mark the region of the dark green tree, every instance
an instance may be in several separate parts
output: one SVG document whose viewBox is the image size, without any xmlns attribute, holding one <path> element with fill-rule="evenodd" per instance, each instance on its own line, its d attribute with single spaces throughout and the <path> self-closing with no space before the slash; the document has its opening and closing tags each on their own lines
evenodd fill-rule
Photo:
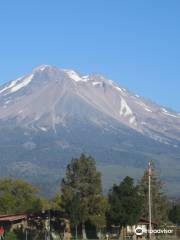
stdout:
<svg viewBox="0 0 180 240">
<path fill-rule="evenodd" d="M 160 175 L 154 164 L 152 162 L 151 167 L 151 194 L 152 214 L 152 221 L 156 222 L 159 226 L 167 222 L 168 221 L 168 217 L 169 205 L 166 197 L 163 190 L 163 183 L 160 178 Z M 141 195 L 143 199 L 142 209 L 143 209 L 142 213 L 142 217 L 148 219 L 149 215 L 148 204 L 148 170 L 145 170 L 144 174 L 139 183 L 139 187 Z"/>
<path fill-rule="evenodd" d="M 169 220 L 175 224 L 179 226 L 180 224 L 180 203 L 176 203 L 170 210 L 169 215 Z"/>
<path fill-rule="evenodd" d="M 139 190 L 137 186 L 134 185 L 134 183 L 133 179 L 127 176 L 119 185 L 115 185 L 110 189 L 108 197 L 110 206 L 109 215 L 110 221 L 115 224 L 118 225 L 123 226 L 132 225 L 137 223 L 142 213 L 141 212 L 141 208 L 142 200 L 139 194 Z"/>
<path fill-rule="evenodd" d="M 73 159 L 67 167 L 65 176 L 62 181 L 61 187 L 62 197 L 61 195 L 62 201 L 62 207 L 68 215 L 72 223 L 77 226 L 78 224 L 82 224 L 82 231 L 83 239 L 86 239 L 85 222 L 89 220 L 94 224 L 97 225 L 105 219 L 106 202 L 102 194 L 101 178 L 101 174 L 96 170 L 96 166 L 95 161 L 92 157 L 88 157 L 83 154 L 79 158 Z"/>
<path fill-rule="evenodd" d="M 7 179 L 1 179 L 0 182 L 0 213 L 3 214 L 24 213 L 29 211 L 32 212 L 37 211 L 43 208 L 43 200 L 39 197 L 37 195 L 38 190 L 33 186 L 32 185 L 21 180 Z"/>
</svg>

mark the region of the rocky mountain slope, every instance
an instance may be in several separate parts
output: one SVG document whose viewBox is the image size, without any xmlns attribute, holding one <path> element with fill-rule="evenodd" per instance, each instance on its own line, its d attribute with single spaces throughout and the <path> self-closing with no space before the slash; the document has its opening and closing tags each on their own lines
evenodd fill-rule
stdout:
<svg viewBox="0 0 180 240">
<path fill-rule="evenodd" d="M 105 188 L 112 184 L 113 181 L 118 181 L 127 174 L 137 177 L 141 175 L 143 170 L 151 159 L 155 161 L 167 183 L 168 190 L 171 195 L 178 194 L 178 186 L 180 167 L 180 113 L 179 113 L 158 105 L 130 92 L 116 83 L 99 75 L 89 75 L 83 76 L 72 70 L 60 69 L 47 65 L 42 65 L 33 70 L 31 73 L 1 86 L 0 91 L 0 161 L 1 164 L 0 173 L 3 176 L 9 175 L 24 178 L 39 184 L 43 189 L 50 194 L 53 192 L 63 174 L 66 164 L 73 156 L 77 156 L 83 152 L 90 154 L 96 158 L 99 167 L 103 173 L 104 184 Z M 50 191 L 49 186 L 53 186 Z"/>
</svg>

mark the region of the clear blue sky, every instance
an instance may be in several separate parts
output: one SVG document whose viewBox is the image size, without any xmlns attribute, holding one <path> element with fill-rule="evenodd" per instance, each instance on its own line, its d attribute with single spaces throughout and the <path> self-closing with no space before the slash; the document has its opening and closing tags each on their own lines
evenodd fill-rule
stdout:
<svg viewBox="0 0 180 240">
<path fill-rule="evenodd" d="M 2 0 L 0 3 L 0 83 L 13 79 L 23 74 L 31 71 L 31 69 L 40 64 L 49 64 L 65 68 L 71 68 L 83 73 L 100 73 L 128 88 L 136 93 L 151 99 L 159 103 L 173 108 L 180 112 L 180 0 L 151 0 L 149 1 L 141 0 L 31 0 L 27 1 L 23 0 Z"/>
</svg>

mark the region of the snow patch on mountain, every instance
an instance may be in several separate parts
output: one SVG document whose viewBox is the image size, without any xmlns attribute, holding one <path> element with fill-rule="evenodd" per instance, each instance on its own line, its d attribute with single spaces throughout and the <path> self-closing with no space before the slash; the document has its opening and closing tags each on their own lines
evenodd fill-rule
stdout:
<svg viewBox="0 0 180 240">
<path fill-rule="evenodd" d="M 90 77 L 86 76 L 81 77 L 79 74 L 72 70 L 64 70 L 68 76 L 69 77 L 76 82 L 83 81 L 81 82 L 86 82 L 90 79 L 88 78 Z"/>
<path fill-rule="evenodd" d="M 125 116 L 126 118 L 126 116 L 133 115 L 133 113 L 131 109 L 128 105 L 124 99 L 124 98 L 121 97 L 121 103 L 120 114 L 121 116 Z"/>
<path fill-rule="evenodd" d="M 164 108 L 162 108 L 162 110 L 164 113 L 168 113 L 168 111 Z"/>
<path fill-rule="evenodd" d="M 48 65 L 40 65 L 40 66 L 34 69 L 34 71 L 43 71 L 47 68 L 50 68 L 52 66 Z"/>
<path fill-rule="evenodd" d="M 112 80 L 108 80 L 109 84 L 113 86 L 114 86 L 114 82 Z"/>
<path fill-rule="evenodd" d="M 45 132 L 49 131 L 46 129 L 48 128 L 43 127 L 40 127 L 41 130 Z"/>
<path fill-rule="evenodd" d="M 124 88 L 120 88 L 119 86 L 115 86 L 113 85 L 114 88 L 122 94 L 120 95 L 127 96 L 128 95 L 127 90 Z"/>
<path fill-rule="evenodd" d="M 33 72 L 39 72 L 37 71 L 43 72 L 45 69 L 50 68 L 54 68 L 52 66 L 44 64 L 41 65 L 33 69 Z"/>
<path fill-rule="evenodd" d="M 119 111 L 120 115 L 121 116 L 127 118 L 128 116 L 129 120 L 129 123 L 132 124 L 136 125 L 136 119 L 134 115 L 132 110 L 127 103 L 124 98 L 121 97 L 121 101 L 120 112 Z"/>
<path fill-rule="evenodd" d="M 175 118 L 179 118 L 177 115 L 171 114 L 167 112 L 163 112 L 164 115 L 170 116 Z"/>
<path fill-rule="evenodd" d="M 133 113 L 132 109 L 130 107 L 127 103 L 125 99 L 121 97 L 121 104 L 119 113 L 121 117 L 123 117 L 127 119 L 128 119 L 130 125 L 138 126 L 137 125 L 136 118 Z"/>
<path fill-rule="evenodd" d="M 148 112 L 152 112 L 153 111 L 148 108 L 146 108 L 144 109 Z"/>
<path fill-rule="evenodd" d="M 116 89 L 122 93 L 124 91 L 119 87 L 115 87 Z"/>
<path fill-rule="evenodd" d="M 141 106 L 142 106 L 145 111 L 150 112 L 152 113 L 153 111 L 149 108 L 150 107 L 143 102 L 141 101 L 136 101 L 137 104 Z"/>
<path fill-rule="evenodd" d="M 102 86 L 102 82 L 92 82 L 93 86 L 97 86 L 98 85 Z"/>
<path fill-rule="evenodd" d="M 2 93 L 8 90 L 16 85 L 16 83 L 22 79 L 22 77 L 19 78 L 13 81 L 5 87 L 4 88 L 0 90 L 0 93 Z"/>
<path fill-rule="evenodd" d="M 82 79 L 75 71 L 71 70 L 65 70 L 65 71 L 68 76 L 69 77 L 73 80 L 77 82 L 80 81 L 82 81 Z"/>
<path fill-rule="evenodd" d="M 89 80 L 89 75 L 84 75 L 86 76 L 82 76 L 82 79 L 87 80 Z"/>
<path fill-rule="evenodd" d="M 132 116 L 129 120 L 130 125 L 131 124 L 135 124 L 136 126 L 136 120 L 135 116 Z"/>
<path fill-rule="evenodd" d="M 34 76 L 34 74 L 32 74 L 27 77 L 23 79 L 24 80 L 19 83 L 20 84 L 15 84 L 10 90 L 11 93 L 13 93 L 21 89 L 22 88 L 23 88 L 29 84 L 32 80 Z"/>
<path fill-rule="evenodd" d="M 164 108 L 161 108 L 162 111 L 164 115 L 171 116 L 169 117 L 179 118 L 179 116 L 178 115 L 180 114 L 175 115 L 176 114 L 170 114 L 172 113 L 168 112 L 169 111 Z"/>
</svg>

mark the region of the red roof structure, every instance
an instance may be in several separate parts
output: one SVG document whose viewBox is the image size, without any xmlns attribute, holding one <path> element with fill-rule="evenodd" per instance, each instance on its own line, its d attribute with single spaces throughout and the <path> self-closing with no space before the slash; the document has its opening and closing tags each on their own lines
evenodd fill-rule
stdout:
<svg viewBox="0 0 180 240">
<path fill-rule="evenodd" d="M 12 222 L 22 220 L 26 220 L 27 219 L 27 215 L 25 214 L 17 214 L 13 215 L 0 215 L 0 223 L 3 222 Z"/>
</svg>

